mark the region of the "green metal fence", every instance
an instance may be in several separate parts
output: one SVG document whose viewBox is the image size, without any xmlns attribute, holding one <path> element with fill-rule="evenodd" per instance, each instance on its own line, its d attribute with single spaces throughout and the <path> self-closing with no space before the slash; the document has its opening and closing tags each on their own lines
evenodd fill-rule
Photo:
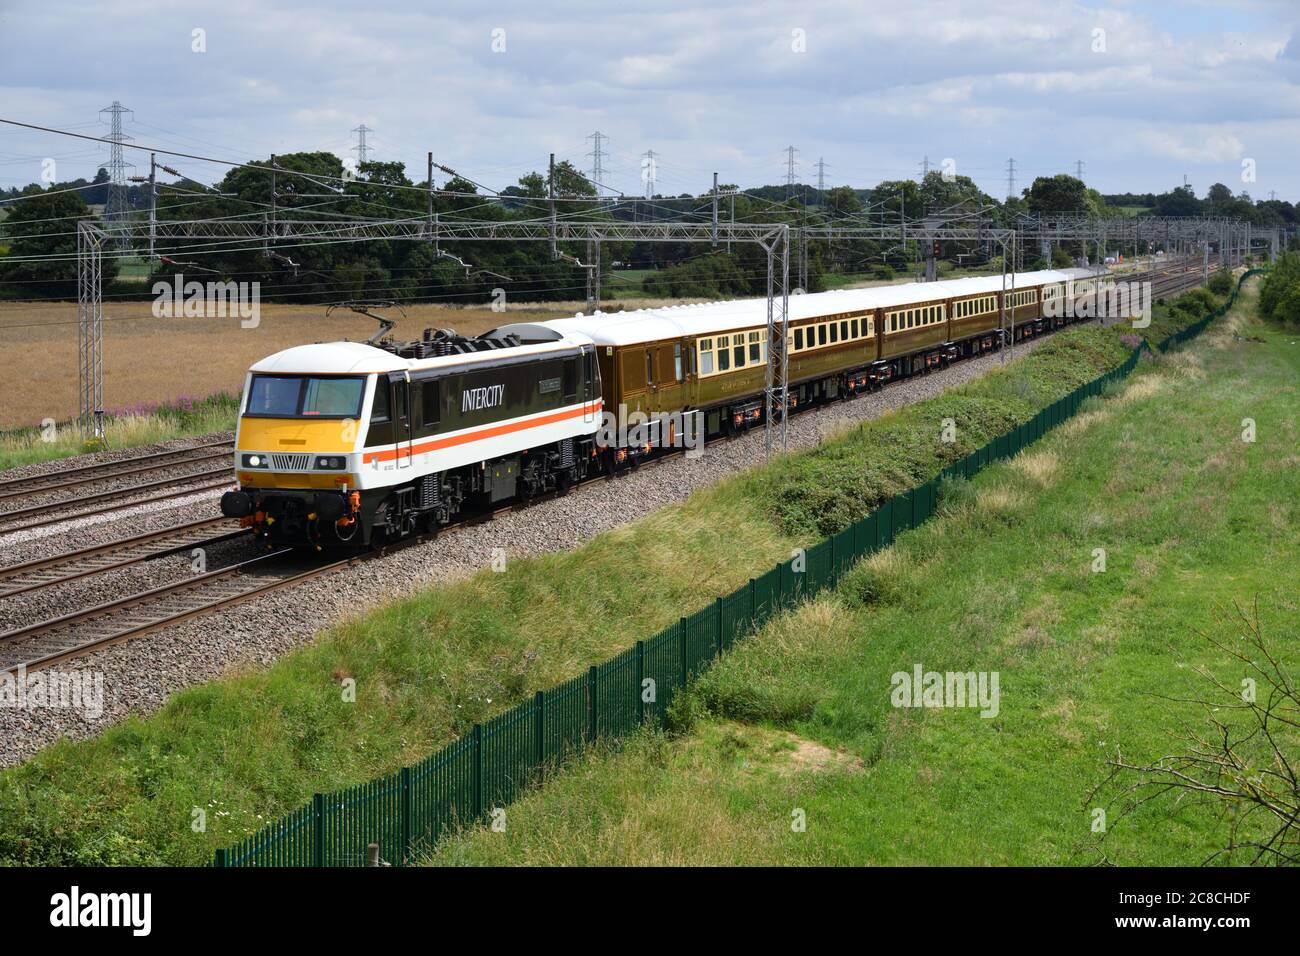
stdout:
<svg viewBox="0 0 1300 956">
<path fill-rule="evenodd" d="M 971 478 L 990 463 L 1012 456 L 1075 414 L 1085 400 L 1133 371 L 1146 344 L 1135 347 L 1123 363 L 1041 410 L 1029 421 L 943 469 L 936 478 L 890 499 L 866 518 L 806 551 L 802 571 L 787 561 L 614 658 L 487 721 L 422 762 L 364 784 L 314 796 L 312 802 L 231 847 L 215 851 L 215 866 L 364 866 L 368 844 L 378 844 L 382 860 L 399 864 L 412 862 L 455 828 L 485 820 L 494 808 L 506 805 L 549 769 L 601 738 L 622 738 L 646 723 L 660 725 L 677 692 L 742 637 L 782 610 L 838 582 L 841 575 L 859 559 L 891 544 L 897 535 L 926 521 L 936 511 L 939 482 L 946 477 Z M 1157 345 L 1161 353 L 1198 335 L 1234 303 L 1239 283 L 1225 306 Z"/>
</svg>

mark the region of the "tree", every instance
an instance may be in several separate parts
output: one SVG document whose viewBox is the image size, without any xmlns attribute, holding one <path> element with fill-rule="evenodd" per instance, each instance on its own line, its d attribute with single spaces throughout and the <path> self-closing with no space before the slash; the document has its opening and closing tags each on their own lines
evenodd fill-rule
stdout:
<svg viewBox="0 0 1300 956">
<path fill-rule="evenodd" d="M 853 215 L 861 211 L 863 204 L 857 193 L 851 186 L 839 186 L 828 190 L 825 196 L 825 209 L 830 216 L 837 218 Z"/>
<path fill-rule="evenodd" d="M 1066 174 L 1059 174 L 1052 177 L 1037 177 L 1026 192 L 1028 207 L 1032 213 L 1075 212 L 1089 209 L 1087 190 L 1083 182 L 1077 178 Z"/>
<path fill-rule="evenodd" d="M 71 298 L 77 295 L 77 220 L 90 218 L 90 211 L 82 198 L 75 192 L 53 192 L 30 186 L 25 192 L 25 198 L 12 205 L 9 216 L 0 226 L 5 241 L 10 247 L 9 256 L 0 257 L 0 293 L 6 297 Z M 116 277 L 118 268 L 116 259 L 107 256 L 103 260 L 103 276 L 106 284 Z"/>
<path fill-rule="evenodd" d="M 1179 186 L 1172 190 L 1157 196 L 1153 210 L 1154 214 L 1161 216 L 1195 216 L 1201 214 L 1201 203 L 1196 197 L 1190 186 Z"/>
</svg>

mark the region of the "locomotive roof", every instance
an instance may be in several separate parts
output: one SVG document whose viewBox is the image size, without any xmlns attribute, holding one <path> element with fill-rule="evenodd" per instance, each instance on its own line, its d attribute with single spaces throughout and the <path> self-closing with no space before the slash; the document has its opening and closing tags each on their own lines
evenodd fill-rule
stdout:
<svg viewBox="0 0 1300 956">
<path fill-rule="evenodd" d="M 591 342 L 579 333 L 571 333 L 549 342 L 529 344 L 480 352 L 460 353 L 416 359 L 406 358 L 362 342 L 343 341 L 296 346 L 270 355 L 251 366 L 251 372 L 293 374 L 367 374 L 397 371 L 415 371 L 498 362 L 504 358 L 543 354 L 549 352 L 570 350 Z"/>
<path fill-rule="evenodd" d="M 583 335 L 601 346 L 619 346 L 720 333 L 735 329 L 756 327 L 766 324 L 766 298 L 756 298 L 587 315 L 502 327 L 501 332 L 517 331 L 523 338 L 536 340 L 539 326 L 561 336 Z M 913 283 L 791 296 L 789 302 L 789 321 L 884 308 L 902 307 L 915 303 L 985 294 L 1003 290 L 1002 275 L 965 278 L 923 283 Z M 1097 273 L 1087 269 L 1039 270 L 1014 275 L 1016 289 L 1097 277 Z M 1012 288 L 1012 275 L 1007 275 L 1006 289 Z"/>
</svg>

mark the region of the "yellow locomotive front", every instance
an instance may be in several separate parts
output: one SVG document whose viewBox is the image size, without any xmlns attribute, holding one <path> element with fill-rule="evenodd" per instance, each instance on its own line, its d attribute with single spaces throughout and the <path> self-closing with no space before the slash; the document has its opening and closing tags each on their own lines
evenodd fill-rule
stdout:
<svg viewBox="0 0 1300 956">
<path fill-rule="evenodd" d="M 253 366 L 247 378 L 236 437 L 235 468 L 240 488 L 222 497 L 222 514 L 239 519 L 268 541 L 299 545 L 347 544 L 355 541 L 362 509 L 361 448 L 380 369 L 357 369 L 356 355 L 346 342 L 289 349 Z"/>
</svg>

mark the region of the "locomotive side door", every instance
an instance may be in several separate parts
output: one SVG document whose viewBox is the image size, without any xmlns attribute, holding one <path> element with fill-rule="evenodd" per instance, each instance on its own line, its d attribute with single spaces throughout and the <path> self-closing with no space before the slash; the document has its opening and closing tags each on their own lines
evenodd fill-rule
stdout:
<svg viewBox="0 0 1300 956">
<path fill-rule="evenodd" d="M 396 446 L 396 465 L 398 469 L 410 467 L 412 463 L 412 444 L 411 411 L 409 403 L 409 390 L 407 372 L 393 372 L 388 375 L 391 392 L 391 415 L 394 439 Z"/>
<path fill-rule="evenodd" d="M 594 347 L 583 346 L 582 351 L 582 367 L 583 383 L 582 400 L 584 404 L 584 424 L 594 424 L 596 420 L 596 414 L 594 404 L 600 393 L 599 382 L 599 369 Z"/>
</svg>

